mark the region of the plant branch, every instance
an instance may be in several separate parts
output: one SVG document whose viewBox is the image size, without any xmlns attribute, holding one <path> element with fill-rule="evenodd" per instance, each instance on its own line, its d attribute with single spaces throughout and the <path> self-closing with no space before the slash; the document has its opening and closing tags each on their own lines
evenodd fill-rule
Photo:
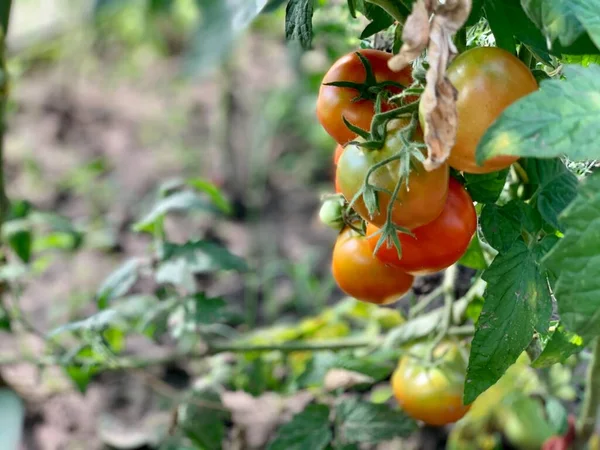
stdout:
<svg viewBox="0 0 600 450">
<path fill-rule="evenodd" d="M 596 338 L 592 346 L 592 357 L 587 370 L 585 389 L 582 408 L 579 417 L 576 436 L 576 448 L 585 448 L 585 445 L 593 434 L 597 418 L 598 409 L 600 405 L 600 339 Z"/>
<path fill-rule="evenodd" d="M 433 351 L 445 338 L 448 334 L 448 332 L 452 323 L 453 315 L 453 305 L 455 300 L 454 287 L 457 278 L 458 270 L 456 265 L 452 265 L 445 271 L 442 285 L 444 297 L 444 303 L 442 321 L 438 330 L 438 333 L 432 343 L 431 350 L 431 355 L 433 358 Z"/>
</svg>

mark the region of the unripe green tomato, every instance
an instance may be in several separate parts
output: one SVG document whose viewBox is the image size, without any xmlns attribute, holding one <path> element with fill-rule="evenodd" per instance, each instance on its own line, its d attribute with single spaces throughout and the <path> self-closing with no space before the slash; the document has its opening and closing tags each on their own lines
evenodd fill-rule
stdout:
<svg viewBox="0 0 600 450">
<path fill-rule="evenodd" d="M 344 227 L 343 214 L 343 200 L 336 198 L 330 198 L 325 200 L 321 206 L 319 213 L 319 218 L 321 222 L 332 229 L 340 230 Z"/>
</svg>

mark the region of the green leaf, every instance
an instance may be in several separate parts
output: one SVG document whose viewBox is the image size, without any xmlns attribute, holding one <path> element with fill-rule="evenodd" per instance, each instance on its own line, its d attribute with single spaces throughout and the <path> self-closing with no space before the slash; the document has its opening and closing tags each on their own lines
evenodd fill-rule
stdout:
<svg viewBox="0 0 600 450">
<path fill-rule="evenodd" d="M 465 404 L 471 403 L 481 393 L 494 384 L 515 361 L 530 343 L 536 327 L 548 328 L 551 311 L 552 301 L 545 275 L 539 266 L 540 248 L 529 249 L 522 241 L 516 241 L 508 252 L 497 255 L 482 277 L 488 283 L 485 295 L 485 300 L 472 343 L 464 395 Z"/>
<path fill-rule="evenodd" d="M 269 450 L 325 450 L 333 437 L 329 424 L 329 407 L 321 404 L 313 404 L 308 406 L 301 412 L 293 417 L 291 421 L 285 424 L 279 428 L 274 439 L 267 448 Z"/>
<path fill-rule="evenodd" d="M 545 399 L 545 409 L 548 423 L 552 428 L 554 435 L 563 436 L 568 431 L 568 412 L 564 405 L 559 400 L 554 397 L 549 397 Z"/>
<path fill-rule="evenodd" d="M 565 155 L 571 159 L 578 161 L 597 158 L 598 154 L 596 142 L 597 124 L 600 119 L 600 102 L 597 94 L 600 90 L 600 66 L 592 66 L 585 68 L 574 66 L 564 66 L 566 81 L 550 80 L 542 82 L 540 90 L 529 95 L 510 105 L 490 127 L 480 141 L 476 153 L 477 162 L 481 163 L 491 157 L 499 155 L 529 156 L 539 158 L 550 158 Z"/>
<path fill-rule="evenodd" d="M 312 37 L 312 18 L 314 11 L 314 0 L 289 0 L 286 9 L 285 31 L 286 39 L 289 40 L 298 40 L 303 49 L 308 49 L 311 47 Z"/>
<path fill-rule="evenodd" d="M 510 249 L 517 239 L 521 236 L 522 226 L 522 213 L 517 200 L 513 200 L 505 205 L 501 206 L 493 204 L 486 204 L 483 209 L 480 216 L 480 225 L 484 236 L 488 243 L 500 252 L 504 252 Z"/>
<path fill-rule="evenodd" d="M 118 326 L 122 329 L 125 325 L 125 324 L 118 312 L 111 309 L 106 309 L 90 316 L 83 320 L 71 322 L 53 329 L 48 335 L 49 337 L 53 337 L 64 332 L 71 331 L 102 331 L 112 326 Z"/>
<path fill-rule="evenodd" d="M 505 184 L 509 169 L 498 171 L 486 174 L 474 174 L 464 173 L 465 187 L 475 202 L 482 203 L 495 203 L 498 199 L 502 191 Z"/>
<path fill-rule="evenodd" d="M 564 46 L 571 45 L 582 33 L 587 32 L 594 43 L 600 47 L 600 23 L 597 16 L 600 6 L 600 0 L 521 0 L 524 9 L 531 19 L 551 42 L 558 38 L 560 43 Z"/>
<path fill-rule="evenodd" d="M 137 281 L 139 277 L 139 271 L 141 267 L 140 261 L 136 259 L 130 259 L 124 263 L 107 277 L 98 290 L 96 294 L 96 301 L 99 308 L 102 309 L 106 308 L 109 302 L 114 299 L 126 294 L 133 286 Z"/>
<path fill-rule="evenodd" d="M 368 3 L 365 7 L 365 14 L 371 21 L 365 28 L 361 34 L 359 39 L 365 39 L 391 26 L 394 22 L 394 18 L 392 17 L 384 10 L 379 6 Z"/>
<path fill-rule="evenodd" d="M 584 350 L 584 343 L 582 338 L 576 334 L 568 331 L 563 325 L 559 325 L 552 333 L 545 345 L 542 352 L 531 365 L 535 368 L 544 368 L 559 363 L 564 363 L 570 356 Z"/>
<path fill-rule="evenodd" d="M 254 19 L 262 10 L 268 0 L 230 0 L 226 1 L 220 0 L 195 0 L 200 10 L 200 24 L 194 35 L 186 63 L 186 71 L 197 76 L 203 76 L 209 73 L 220 64 L 231 52 L 234 42 L 248 27 Z"/>
<path fill-rule="evenodd" d="M 355 398 L 347 398 L 338 402 L 336 406 L 336 436 L 340 437 L 343 442 L 354 443 L 376 443 L 392 439 L 396 437 L 404 437 L 409 435 L 417 429 L 416 423 L 401 411 L 392 409 L 389 405 L 369 403 Z"/>
<path fill-rule="evenodd" d="M 224 309 L 227 303 L 221 298 L 209 298 L 203 293 L 198 293 L 192 297 L 193 303 L 194 322 L 198 324 L 209 324 L 217 322 L 223 318 Z"/>
<path fill-rule="evenodd" d="M 200 178 L 187 179 L 186 184 L 189 186 L 208 195 L 214 205 L 218 207 L 223 213 L 227 214 L 231 214 L 232 210 L 231 204 L 229 202 L 223 195 L 221 191 L 217 186 L 210 182 L 204 179 Z"/>
<path fill-rule="evenodd" d="M 566 229 L 564 238 L 559 241 L 544 259 L 544 264 L 558 277 L 554 289 L 562 322 L 569 331 L 579 334 L 584 340 L 597 336 L 600 325 L 600 296 L 597 295 L 600 290 L 600 213 L 600 174 L 596 173 L 586 179 L 580 184 L 577 197 L 563 212 L 559 220 Z"/>
<path fill-rule="evenodd" d="M 226 433 L 225 422 L 229 417 L 228 412 L 223 407 L 219 393 L 216 388 L 210 386 L 205 386 L 193 393 L 188 403 L 184 404 L 180 409 L 179 418 L 179 425 L 181 429 L 189 439 L 202 449 L 209 450 L 219 450 L 223 448 L 223 441 Z"/>
<path fill-rule="evenodd" d="M 0 302 L 0 330 L 11 331 L 11 328 L 12 329 L 10 316 L 7 313 L 3 305 Z"/>
<path fill-rule="evenodd" d="M 465 253 L 458 262 L 458 264 L 474 269 L 478 270 L 482 270 L 488 268 L 487 263 L 484 256 L 477 233 L 475 233 Z"/>
<path fill-rule="evenodd" d="M 194 211 L 219 213 L 219 210 L 214 207 L 212 203 L 195 193 L 190 191 L 180 191 L 158 201 L 150 212 L 144 218 L 133 225 L 134 231 L 152 233 L 159 220 L 162 220 L 167 213 L 174 212 Z"/>
<path fill-rule="evenodd" d="M 578 183 L 577 177 L 572 173 L 568 169 L 561 160 L 557 158 L 548 160 L 543 160 L 531 158 L 529 159 L 523 159 L 520 163 L 523 167 L 528 175 L 530 184 L 534 186 L 536 190 L 532 198 L 543 219 L 556 229 L 563 231 L 558 220 L 558 216 L 573 200 L 576 196 Z"/>
<path fill-rule="evenodd" d="M 89 366 L 69 365 L 64 367 L 65 372 L 73 382 L 77 388 L 81 393 L 85 393 L 86 390 L 89 383 L 98 370 L 95 366 Z"/>
<path fill-rule="evenodd" d="M 22 400 L 14 391 L 7 388 L 0 388 L 0 447 L 4 450 L 18 450 L 21 448 L 25 415 L 25 406 Z"/>
</svg>

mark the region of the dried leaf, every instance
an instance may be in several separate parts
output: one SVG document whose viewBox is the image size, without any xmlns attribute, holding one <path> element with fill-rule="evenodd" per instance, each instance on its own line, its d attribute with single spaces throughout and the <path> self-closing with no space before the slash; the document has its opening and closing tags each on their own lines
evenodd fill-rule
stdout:
<svg viewBox="0 0 600 450">
<path fill-rule="evenodd" d="M 391 70 L 396 71 L 400 71 L 405 68 L 408 64 L 418 57 L 427 46 L 429 39 L 429 19 L 431 12 L 431 0 L 426 1 L 419 1 L 413 4 L 413 8 L 412 12 L 407 19 L 403 28 L 402 37 L 403 44 L 398 55 L 391 58 L 388 64 Z"/>
<path fill-rule="evenodd" d="M 373 378 L 358 372 L 337 368 L 329 370 L 326 374 L 324 380 L 324 386 L 327 391 L 334 391 L 338 389 L 347 389 L 357 385 L 366 384 L 371 384 L 375 382 Z"/>
</svg>

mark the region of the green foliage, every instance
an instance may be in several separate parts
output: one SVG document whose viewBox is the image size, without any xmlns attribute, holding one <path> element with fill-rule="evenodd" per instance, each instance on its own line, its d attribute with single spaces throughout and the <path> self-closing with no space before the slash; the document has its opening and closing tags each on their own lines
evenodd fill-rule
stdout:
<svg viewBox="0 0 600 450">
<path fill-rule="evenodd" d="M 583 339 L 574 333 L 570 332 L 562 325 L 558 324 L 552 333 L 547 337 L 542 353 L 532 362 L 532 367 L 539 368 L 549 367 L 554 364 L 563 363 L 571 356 L 583 350 L 584 346 Z"/>
<path fill-rule="evenodd" d="M 308 405 L 306 409 L 293 417 L 291 421 L 279 428 L 277 434 L 272 442 L 268 445 L 268 450 L 321 450 L 326 449 L 332 438 L 332 433 L 329 423 L 329 419 L 330 409 L 325 405 L 318 404 Z"/>
<path fill-rule="evenodd" d="M 458 262 L 461 265 L 474 269 L 478 270 L 482 270 L 487 268 L 487 264 L 480 242 L 479 237 L 476 233 L 473 237 L 465 253 Z"/>
<path fill-rule="evenodd" d="M 600 307 L 596 293 L 600 287 L 600 241 L 598 237 L 600 232 L 600 217 L 598 213 L 600 206 L 600 175 L 594 174 L 581 183 L 576 199 L 566 208 L 560 219 L 566 230 L 565 235 L 545 258 L 544 263 L 557 277 L 554 292 L 557 299 L 561 321 L 570 332 L 576 333 L 585 339 L 596 337 L 600 324 L 597 312 Z"/>
<path fill-rule="evenodd" d="M 500 171 L 494 172 L 487 174 L 464 174 L 465 186 L 474 201 L 480 203 L 495 203 L 500 196 L 504 187 L 509 170 L 505 169 Z"/>
<path fill-rule="evenodd" d="M 564 74 L 567 80 L 549 80 L 542 82 L 540 90 L 531 94 L 509 106 L 487 131 L 480 141 L 477 150 L 477 161 L 481 162 L 493 156 L 501 154 L 542 158 L 551 158 L 565 155 L 570 159 L 578 161 L 595 158 L 598 154 L 595 141 L 597 121 L 600 117 L 600 105 L 596 100 L 596 94 L 600 87 L 600 67 L 592 66 L 585 68 L 574 66 L 564 66 Z"/>
<path fill-rule="evenodd" d="M 340 400 L 336 406 L 336 436 L 339 436 L 343 443 L 375 443 L 392 439 L 396 437 L 409 436 L 416 428 L 416 423 L 402 412 L 391 408 L 386 404 L 376 404 L 359 400 L 354 398 Z"/>
<path fill-rule="evenodd" d="M 313 30 L 312 29 L 312 19 L 314 11 L 314 0 L 289 0 L 286 9 L 286 14 L 285 31 L 286 39 L 298 41 L 303 49 L 309 49 L 311 46 Z"/>
<path fill-rule="evenodd" d="M 529 249 L 522 240 L 518 240 L 504 253 L 500 253 L 481 277 L 489 283 L 484 296 L 485 300 L 471 347 L 464 397 L 465 403 L 470 403 L 480 394 L 496 382 L 506 370 L 529 345 L 535 329 L 546 330 L 549 323 L 552 305 L 550 293 L 544 271 L 540 266 L 540 260 L 543 255 L 541 246 L 536 245 Z"/>
</svg>

